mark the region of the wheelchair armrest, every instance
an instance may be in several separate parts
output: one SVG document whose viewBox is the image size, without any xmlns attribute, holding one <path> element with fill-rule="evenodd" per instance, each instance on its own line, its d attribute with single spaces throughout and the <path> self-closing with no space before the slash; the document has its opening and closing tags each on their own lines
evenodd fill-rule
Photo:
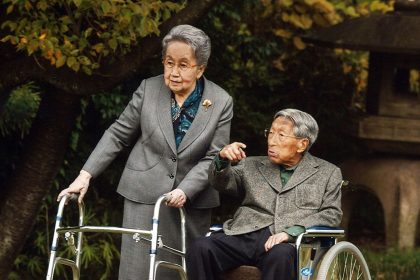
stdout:
<svg viewBox="0 0 420 280">
<path fill-rule="evenodd" d="M 303 236 L 308 237 L 336 237 L 334 238 L 343 237 L 345 233 L 345 232 L 343 228 L 336 227 L 320 226 L 315 226 L 307 229 L 303 234 Z"/>
<path fill-rule="evenodd" d="M 303 233 L 298 236 L 296 240 L 296 248 L 299 248 L 303 238 L 306 237 L 310 237 L 315 238 L 319 237 L 336 238 L 344 237 L 345 233 L 344 229 L 336 227 L 320 226 L 315 226 L 309 228 Z"/>
</svg>

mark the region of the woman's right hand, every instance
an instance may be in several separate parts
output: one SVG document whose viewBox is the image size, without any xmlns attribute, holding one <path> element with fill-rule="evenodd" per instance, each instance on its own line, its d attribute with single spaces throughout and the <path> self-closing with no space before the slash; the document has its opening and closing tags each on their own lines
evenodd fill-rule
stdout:
<svg viewBox="0 0 420 280">
<path fill-rule="evenodd" d="M 90 180 L 92 176 L 87 171 L 81 170 L 79 175 L 69 186 L 69 187 L 61 191 L 57 198 L 57 201 L 60 201 L 65 195 L 69 195 L 75 193 L 79 193 L 78 202 L 81 203 L 88 189 Z"/>
<path fill-rule="evenodd" d="M 246 158 L 246 153 L 242 150 L 246 148 L 246 144 L 239 142 L 235 142 L 225 146 L 219 153 L 219 156 L 223 159 L 227 159 L 231 161 L 239 161 L 245 158 Z"/>
</svg>

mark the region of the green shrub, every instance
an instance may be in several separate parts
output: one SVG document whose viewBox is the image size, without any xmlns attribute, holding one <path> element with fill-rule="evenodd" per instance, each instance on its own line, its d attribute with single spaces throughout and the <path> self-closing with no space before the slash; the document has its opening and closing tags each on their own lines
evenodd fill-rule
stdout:
<svg viewBox="0 0 420 280">
<path fill-rule="evenodd" d="M 362 250 L 364 256 L 368 264 L 371 273 L 372 279 L 377 280 L 412 280 L 419 279 L 420 271 L 420 249 L 418 248 L 412 250 L 401 250 L 391 249 L 384 251 Z"/>
</svg>

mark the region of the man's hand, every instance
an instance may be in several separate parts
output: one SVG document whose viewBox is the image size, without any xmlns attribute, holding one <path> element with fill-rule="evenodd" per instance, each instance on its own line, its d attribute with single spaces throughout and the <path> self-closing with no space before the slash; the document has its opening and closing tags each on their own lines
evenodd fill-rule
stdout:
<svg viewBox="0 0 420 280">
<path fill-rule="evenodd" d="M 92 176 L 87 171 L 81 170 L 79 176 L 74 180 L 72 184 L 68 185 L 70 186 L 59 193 L 57 200 L 58 201 L 60 201 L 63 196 L 68 195 L 74 193 L 79 193 L 78 202 L 81 203 L 88 189 L 89 183 Z"/>
<path fill-rule="evenodd" d="M 278 244 L 287 242 L 289 238 L 289 236 L 288 234 L 284 232 L 280 232 L 269 237 L 265 244 L 265 249 L 266 251 L 270 250 L 273 246 Z"/>
<path fill-rule="evenodd" d="M 246 148 L 246 145 L 242 143 L 238 142 L 235 142 L 225 146 L 219 153 L 220 158 L 225 159 L 227 159 L 231 161 L 239 161 L 245 158 L 246 158 L 246 153 L 242 150 Z"/>
<path fill-rule="evenodd" d="M 181 208 L 186 203 L 187 199 L 187 197 L 184 192 L 180 189 L 174 189 L 174 190 L 168 193 L 167 194 L 168 199 L 166 202 L 167 206 L 178 208 Z"/>
</svg>

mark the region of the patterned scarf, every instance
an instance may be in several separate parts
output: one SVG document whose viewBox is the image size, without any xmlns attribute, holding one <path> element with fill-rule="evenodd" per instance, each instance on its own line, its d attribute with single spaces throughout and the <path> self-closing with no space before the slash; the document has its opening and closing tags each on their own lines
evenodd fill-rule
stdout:
<svg viewBox="0 0 420 280">
<path fill-rule="evenodd" d="M 190 127 L 197 113 L 200 103 L 204 86 L 204 80 L 205 79 L 201 78 L 196 82 L 196 86 L 194 90 L 188 97 L 180 108 L 175 99 L 174 93 L 172 93 L 171 98 L 171 112 L 176 145 L 177 149 L 183 138 Z"/>
</svg>

